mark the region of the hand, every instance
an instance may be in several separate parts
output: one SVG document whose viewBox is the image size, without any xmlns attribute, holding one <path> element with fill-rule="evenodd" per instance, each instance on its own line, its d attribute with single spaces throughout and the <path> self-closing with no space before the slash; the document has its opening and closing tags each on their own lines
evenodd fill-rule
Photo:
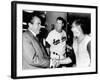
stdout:
<svg viewBox="0 0 100 80">
<path fill-rule="evenodd" d="M 73 61 L 69 58 L 71 57 L 68 57 L 59 61 L 61 65 L 62 64 L 68 64 L 72 62 Z"/>
<path fill-rule="evenodd" d="M 60 60 L 56 60 L 55 68 L 56 66 L 57 68 L 60 64 Z"/>
<path fill-rule="evenodd" d="M 50 61 L 50 67 L 55 68 L 59 66 L 60 65 L 59 60 L 53 59 Z"/>
<path fill-rule="evenodd" d="M 50 68 L 55 68 L 56 60 L 54 59 L 50 59 Z"/>
</svg>

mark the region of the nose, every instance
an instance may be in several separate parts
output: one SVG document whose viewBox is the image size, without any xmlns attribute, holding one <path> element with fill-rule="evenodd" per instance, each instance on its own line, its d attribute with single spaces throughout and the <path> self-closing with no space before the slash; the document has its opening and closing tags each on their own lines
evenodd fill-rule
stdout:
<svg viewBox="0 0 100 80">
<path fill-rule="evenodd" d="M 72 33 L 74 30 L 73 26 L 71 29 Z"/>
<path fill-rule="evenodd" d="M 39 31 L 41 28 L 45 28 L 45 26 L 39 25 Z"/>
<path fill-rule="evenodd" d="M 38 24 L 40 30 L 42 27 L 39 23 L 39 26 Z"/>
<path fill-rule="evenodd" d="M 45 26 L 40 26 L 40 28 L 45 28 Z"/>
<path fill-rule="evenodd" d="M 77 31 L 77 28 L 76 27 L 72 27 L 71 31 L 72 29 L 72 33 L 73 32 Z"/>
</svg>

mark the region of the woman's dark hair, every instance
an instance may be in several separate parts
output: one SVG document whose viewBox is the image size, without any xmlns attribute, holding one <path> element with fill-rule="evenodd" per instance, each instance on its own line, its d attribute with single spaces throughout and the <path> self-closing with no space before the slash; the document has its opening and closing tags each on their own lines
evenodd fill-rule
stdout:
<svg viewBox="0 0 100 80">
<path fill-rule="evenodd" d="M 83 19 L 77 19 L 73 21 L 76 25 L 80 25 L 81 28 L 84 34 L 88 34 L 88 32 L 89 26 L 87 26 L 85 20 Z"/>
</svg>

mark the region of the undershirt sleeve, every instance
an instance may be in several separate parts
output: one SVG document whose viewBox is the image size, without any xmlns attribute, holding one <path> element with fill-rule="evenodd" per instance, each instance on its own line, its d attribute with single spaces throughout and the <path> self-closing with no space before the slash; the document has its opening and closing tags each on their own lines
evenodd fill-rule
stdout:
<svg viewBox="0 0 100 80">
<path fill-rule="evenodd" d="M 90 57 L 91 59 L 91 42 L 89 42 L 87 46 L 87 49 Z"/>
<path fill-rule="evenodd" d="M 53 37 L 52 33 L 49 33 L 46 39 L 46 41 L 50 46 L 53 42 Z"/>
</svg>

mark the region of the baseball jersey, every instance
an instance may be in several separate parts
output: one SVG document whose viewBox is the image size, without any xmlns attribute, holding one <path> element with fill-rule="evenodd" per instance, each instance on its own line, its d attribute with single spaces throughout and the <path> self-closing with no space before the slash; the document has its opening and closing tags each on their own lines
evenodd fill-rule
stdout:
<svg viewBox="0 0 100 80">
<path fill-rule="evenodd" d="M 66 35 L 66 33 L 63 29 L 61 33 L 57 32 L 55 29 L 51 31 L 48 35 L 46 39 L 46 40 L 50 45 L 50 50 L 51 54 L 54 52 L 58 54 L 60 57 L 60 59 L 63 59 L 64 58 L 63 54 L 64 56 L 66 45 L 66 38 L 67 40 Z"/>
</svg>

